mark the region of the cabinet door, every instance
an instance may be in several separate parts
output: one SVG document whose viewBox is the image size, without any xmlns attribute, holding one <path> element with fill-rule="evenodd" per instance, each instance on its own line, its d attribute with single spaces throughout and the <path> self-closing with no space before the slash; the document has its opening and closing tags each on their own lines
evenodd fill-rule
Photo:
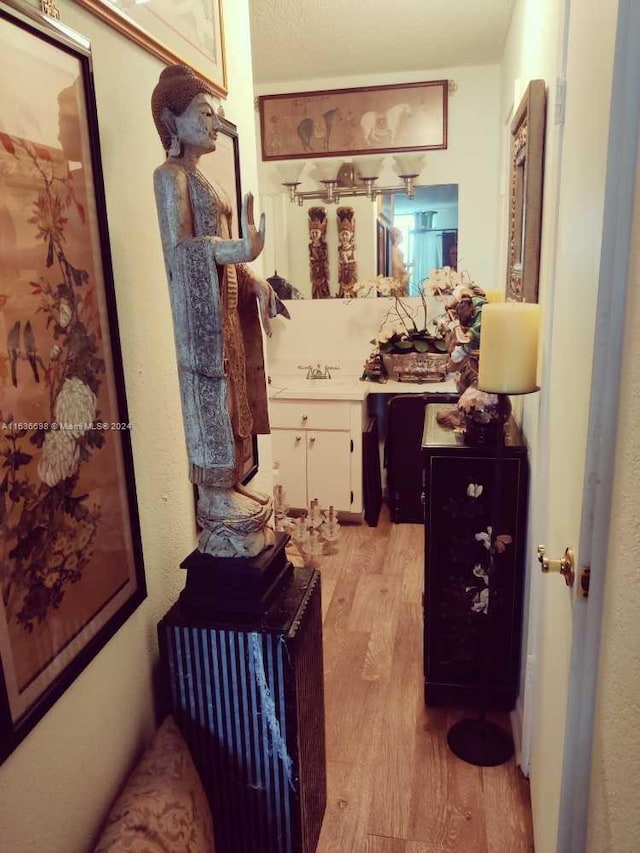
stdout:
<svg viewBox="0 0 640 853">
<path fill-rule="evenodd" d="M 278 463 L 279 467 L 280 482 L 283 486 L 285 491 L 285 500 L 290 507 L 304 508 L 307 504 L 306 481 L 306 439 L 304 430 L 276 430 L 271 431 L 272 449 L 274 463 Z"/>
<path fill-rule="evenodd" d="M 517 693 L 519 675 L 523 565 L 523 525 L 526 514 L 526 464 L 524 459 L 506 458 L 500 460 L 433 453 L 427 461 L 427 531 L 425 654 L 425 673 L 427 681 L 427 696 L 431 695 L 434 704 L 441 704 L 438 699 L 473 701 L 473 696 L 484 694 L 482 700 L 490 707 L 512 709 Z"/>
<path fill-rule="evenodd" d="M 309 501 L 317 497 L 321 507 L 334 506 L 336 510 L 351 512 L 351 448 L 350 433 L 346 431 L 311 431 L 307 432 L 307 493 Z"/>
</svg>

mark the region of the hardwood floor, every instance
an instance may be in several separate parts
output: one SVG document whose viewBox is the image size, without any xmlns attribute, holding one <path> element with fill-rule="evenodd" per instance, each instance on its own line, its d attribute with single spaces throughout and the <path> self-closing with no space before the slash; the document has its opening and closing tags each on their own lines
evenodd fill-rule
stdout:
<svg viewBox="0 0 640 853">
<path fill-rule="evenodd" d="M 378 527 L 343 525 L 338 554 L 321 558 L 323 608 L 326 734 L 328 786 L 327 808 L 317 853 L 517 853 L 534 850 L 528 783 L 513 761 L 496 768 L 480 768 L 467 764 L 448 751 L 445 734 L 451 724 L 467 714 L 460 710 L 428 709 L 423 702 L 422 644 L 423 526 L 390 523 L 384 507 Z M 507 728 L 509 715 L 499 713 L 492 718 Z"/>
</svg>

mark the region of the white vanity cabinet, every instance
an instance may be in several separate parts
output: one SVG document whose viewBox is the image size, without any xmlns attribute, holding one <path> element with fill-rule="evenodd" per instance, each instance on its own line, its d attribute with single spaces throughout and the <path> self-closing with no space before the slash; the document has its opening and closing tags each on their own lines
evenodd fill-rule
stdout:
<svg viewBox="0 0 640 853">
<path fill-rule="evenodd" d="M 334 506 L 337 511 L 352 513 L 363 513 L 362 474 L 362 437 L 365 403 L 361 400 L 310 400 L 276 398 L 270 401 L 270 413 L 273 460 L 279 467 L 280 482 L 284 487 L 287 503 L 294 508 L 304 508 L 316 497 L 322 507 Z"/>
</svg>

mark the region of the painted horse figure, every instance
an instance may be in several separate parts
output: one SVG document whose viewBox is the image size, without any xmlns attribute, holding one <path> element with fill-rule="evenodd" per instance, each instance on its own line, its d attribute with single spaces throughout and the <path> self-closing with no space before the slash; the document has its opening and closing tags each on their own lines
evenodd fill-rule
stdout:
<svg viewBox="0 0 640 853">
<path fill-rule="evenodd" d="M 360 123 L 366 144 L 373 146 L 387 146 L 393 143 L 401 120 L 412 115 L 412 111 L 409 105 L 405 103 L 399 103 L 383 112 L 371 111 L 363 113 Z"/>
<path fill-rule="evenodd" d="M 339 115 L 339 108 L 334 108 L 323 114 L 322 120 L 317 122 L 313 119 L 308 117 L 304 119 L 298 124 L 297 131 L 304 151 L 313 151 L 312 140 L 317 139 L 322 140 L 322 150 L 327 151 L 329 147 L 330 136 L 335 118 Z"/>
</svg>

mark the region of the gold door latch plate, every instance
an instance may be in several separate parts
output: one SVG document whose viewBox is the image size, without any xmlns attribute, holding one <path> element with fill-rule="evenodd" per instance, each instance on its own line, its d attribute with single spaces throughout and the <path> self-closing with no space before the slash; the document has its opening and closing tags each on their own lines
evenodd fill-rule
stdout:
<svg viewBox="0 0 640 853">
<path fill-rule="evenodd" d="M 579 570 L 578 595 L 582 598 L 588 598 L 589 594 L 590 576 L 590 567 L 582 566 Z"/>
<path fill-rule="evenodd" d="M 558 572 L 564 577 L 567 586 L 572 586 L 575 578 L 575 563 L 573 551 L 569 548 L 566 548 L 564 555 L 560 560 L 550 560 L 545 555 L 546 545 L 538 545 L 538 557 L 543 573 Z"/>
</svg>

